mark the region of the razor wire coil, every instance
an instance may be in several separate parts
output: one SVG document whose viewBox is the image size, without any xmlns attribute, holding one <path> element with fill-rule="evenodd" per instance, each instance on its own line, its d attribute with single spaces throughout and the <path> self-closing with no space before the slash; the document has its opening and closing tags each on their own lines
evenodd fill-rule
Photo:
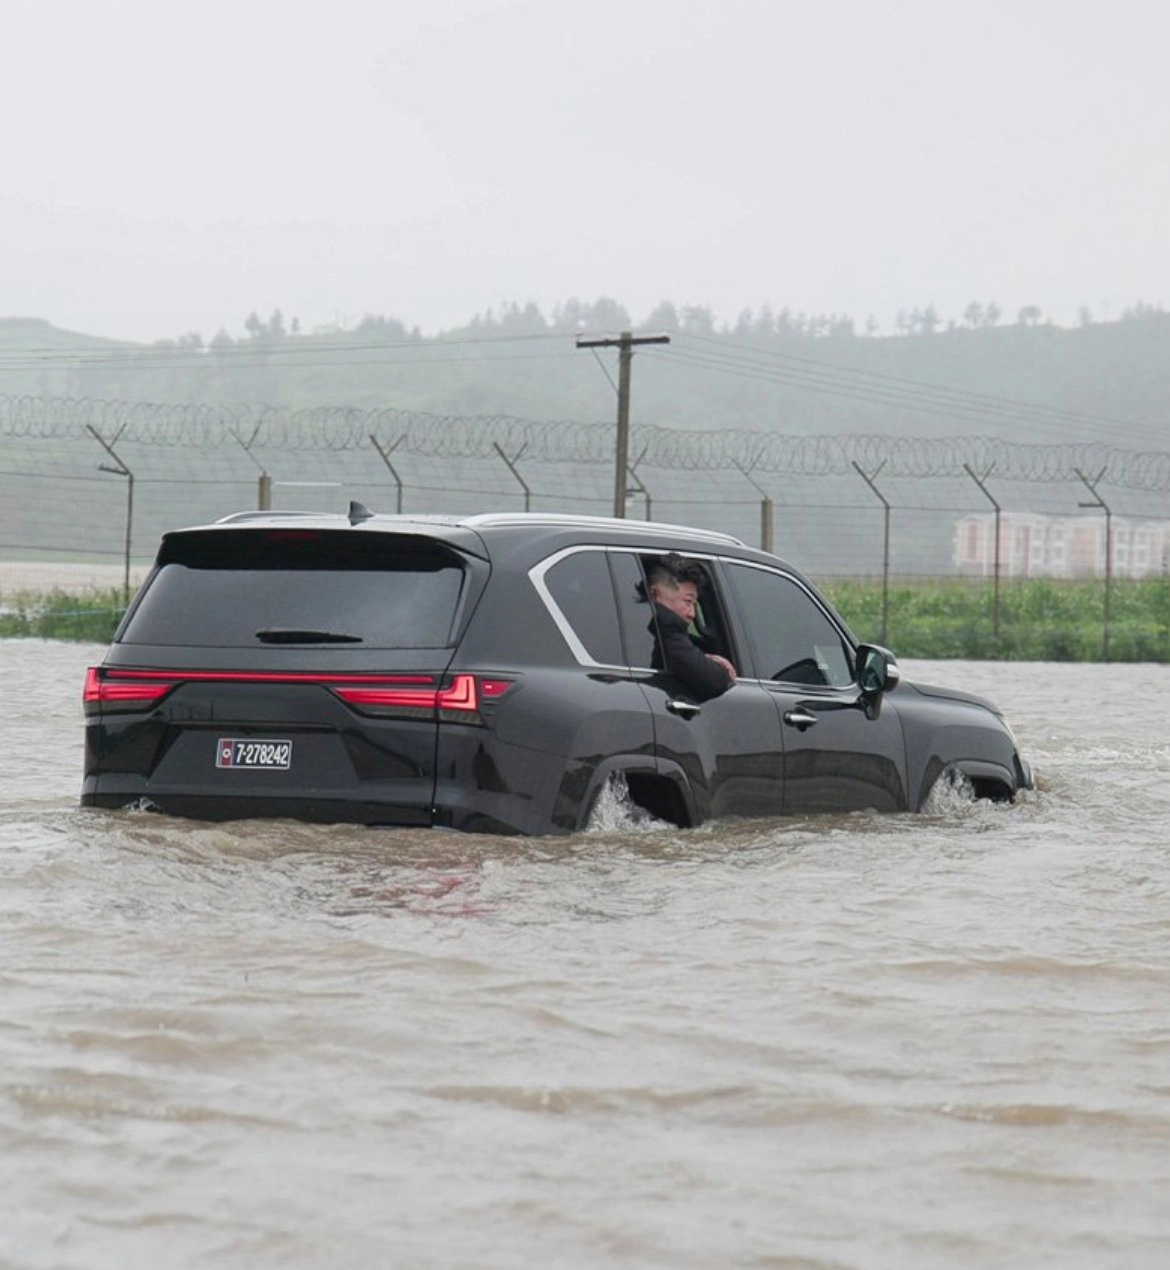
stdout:
<svg viewBox="0 0 1170 1270">
<path fill-rule="evenodd" d="M 259 451 L 373 451 L 375 441 L 400 453 L 439 459 L 494 458 L 501 452 L 524 463 L 606 464 L 613 462 L 613 423 L 529 420 L 504 414 L 454 416 L 391 408 L 316 407 L 295 410 L 258 403 L 224 406 L 79 398 L 0 395 L 0 437 L 41 441 L 90 439 L 90 428 L 111 444 L 193 449 L 241 446 Z M 1153 493 L 1170 491 L 1170 452 L 1127 450 L 1103 443 L 1029 444 L 979 434 L 938 438 L 869 434 L 818 435 L 727 429 L 694 430 L 634 424 L 629 437 L 632 467 L 693 472 L 730 471 L 808 478 L 853 475 L 858 467 L 871 476 L 938 478 L 978 474 L 981 478 L 1048 483 L 1080 480 L 1084 475 L 1112 486 Z"/>
</svg>

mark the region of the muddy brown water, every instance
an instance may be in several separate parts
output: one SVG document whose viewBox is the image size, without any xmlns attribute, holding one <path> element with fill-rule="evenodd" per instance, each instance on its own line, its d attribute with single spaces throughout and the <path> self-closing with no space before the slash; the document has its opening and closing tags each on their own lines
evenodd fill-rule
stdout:
<svg viewBox="0 0 1170 1270">
<path fill-rule="evenodd" d="M 635 822 L 618 807 L 593 831 L 565 839 L 527 840 L 251 822 L 220 826 L 78 809 L 82 677 L 98 648 L 33 641 L 0 641 L 5 700 L 0 759 L 0 1264 L 5 1268 L 261 1267 L 1165 1267 L 1170 1261 L 1170 667 L 908 662 L 908 676 L 986 693 L 1004 704 L 1040 785 L 1011 808 L 947 802 L 929 815 L 722 823 L 687 832 Z"/>
</svg>

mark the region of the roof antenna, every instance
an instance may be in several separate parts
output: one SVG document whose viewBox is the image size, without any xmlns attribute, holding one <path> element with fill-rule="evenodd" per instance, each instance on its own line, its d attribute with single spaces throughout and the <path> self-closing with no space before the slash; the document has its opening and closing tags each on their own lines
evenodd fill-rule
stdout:
<svg viewBox="0 0 1170 1270">
<path fill-rule="evenodd" d="M 356 525 L 373 517 L 374 513 L 362 503 L 355 500 L 351 500 L 349 506 L 348 518 L 351 525 Z"/>
</svg>

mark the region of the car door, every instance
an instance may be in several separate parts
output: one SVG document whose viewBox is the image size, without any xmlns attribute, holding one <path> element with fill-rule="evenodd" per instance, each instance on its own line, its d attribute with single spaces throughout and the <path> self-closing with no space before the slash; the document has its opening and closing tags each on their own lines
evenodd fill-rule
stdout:
<svg viewBox="0 0 1170 1270">
<path fill-rule="evenodd" d="M 692 797 L 697 822 L 715 817 L 777 815 L 781 810 L 783 798 L 779 720 L 769 695 L 757 682 L 739 682 L 720 696 L 700 702 L 675 677 L 652 668 L 656 636 L 652 605 L 648 601 L 641 555 L 631 551 L 611 550 L 610 557 L 627 659 L 651 706 L 655 753 L 661 772 L 684 777 Z M 713 590 L 706 595 L 708 607 L 718 601 Z M 735 662 L 735 648 L 726 649 Z"/>
<path fill-rule="evenodd" d="M 907 807 L 905 747 L 897 711 L 881 701 L 867 708 L 855 680 L 852 647 L 815 592 L 800 580 L 777 569 L 749 562 L 724 560 L 722 566 L 737 617 L 742 624 L 757 682 L 772 702 L 781 726 L 785 815 L 866 809 L 901 810 Z"/>
<path fill-rule="evenodd" d="M 526 699 L 517 702 L 518 714 L 532 725 L 524 743 L 560 754 L 565 764 L 557 801 L 563 817 L 567 806 L 587 804 L 590 788 L 612 771 L 655 771 L 652 718 L 642 687 L 627 665 L 605 547 L 593 544 L 565 548 L 550 555 L 530 570 L 530 577 L 576 662 L 571 668 L 558 664 L 540 667 L 527 662 L 525 671 Z M 523 647 L 525 631 L 515 628 L 515 639 Z"/>
</svg>

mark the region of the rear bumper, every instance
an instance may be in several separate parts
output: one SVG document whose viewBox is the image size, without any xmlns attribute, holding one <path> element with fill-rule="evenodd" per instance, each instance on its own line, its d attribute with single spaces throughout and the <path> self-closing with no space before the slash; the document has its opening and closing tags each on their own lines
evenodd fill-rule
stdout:
<svg viewBox="0 0 1170 1270">
<path fill-rule="evenodd" d="M 242 773 L 223 774 L 214 782 L 185 783 L 181 788 L 134 772 L 89 772 L 83 781 L 81 806 L 114 810 L 145 810 L 206 821 L 226 821 L 253 818 L 286 818 L 317 823 L 346 823 L 398 827 L 439 827 L 453 830 L 511 835 L 540 835 L 572 832 L 577 827 L 594 765 L 567 765 L 563 758 L 527 748 L 499 743 L 484 745 L 489 736 L 481 728 L 446 728 L 440 766 L 443 775 L 433 790 L 430 780 L 396 781 L 393 788 L 355 790 L 304 789 L 296 793 L 256 788 L 231 790 L 224 781 Z"/>
</svg>

